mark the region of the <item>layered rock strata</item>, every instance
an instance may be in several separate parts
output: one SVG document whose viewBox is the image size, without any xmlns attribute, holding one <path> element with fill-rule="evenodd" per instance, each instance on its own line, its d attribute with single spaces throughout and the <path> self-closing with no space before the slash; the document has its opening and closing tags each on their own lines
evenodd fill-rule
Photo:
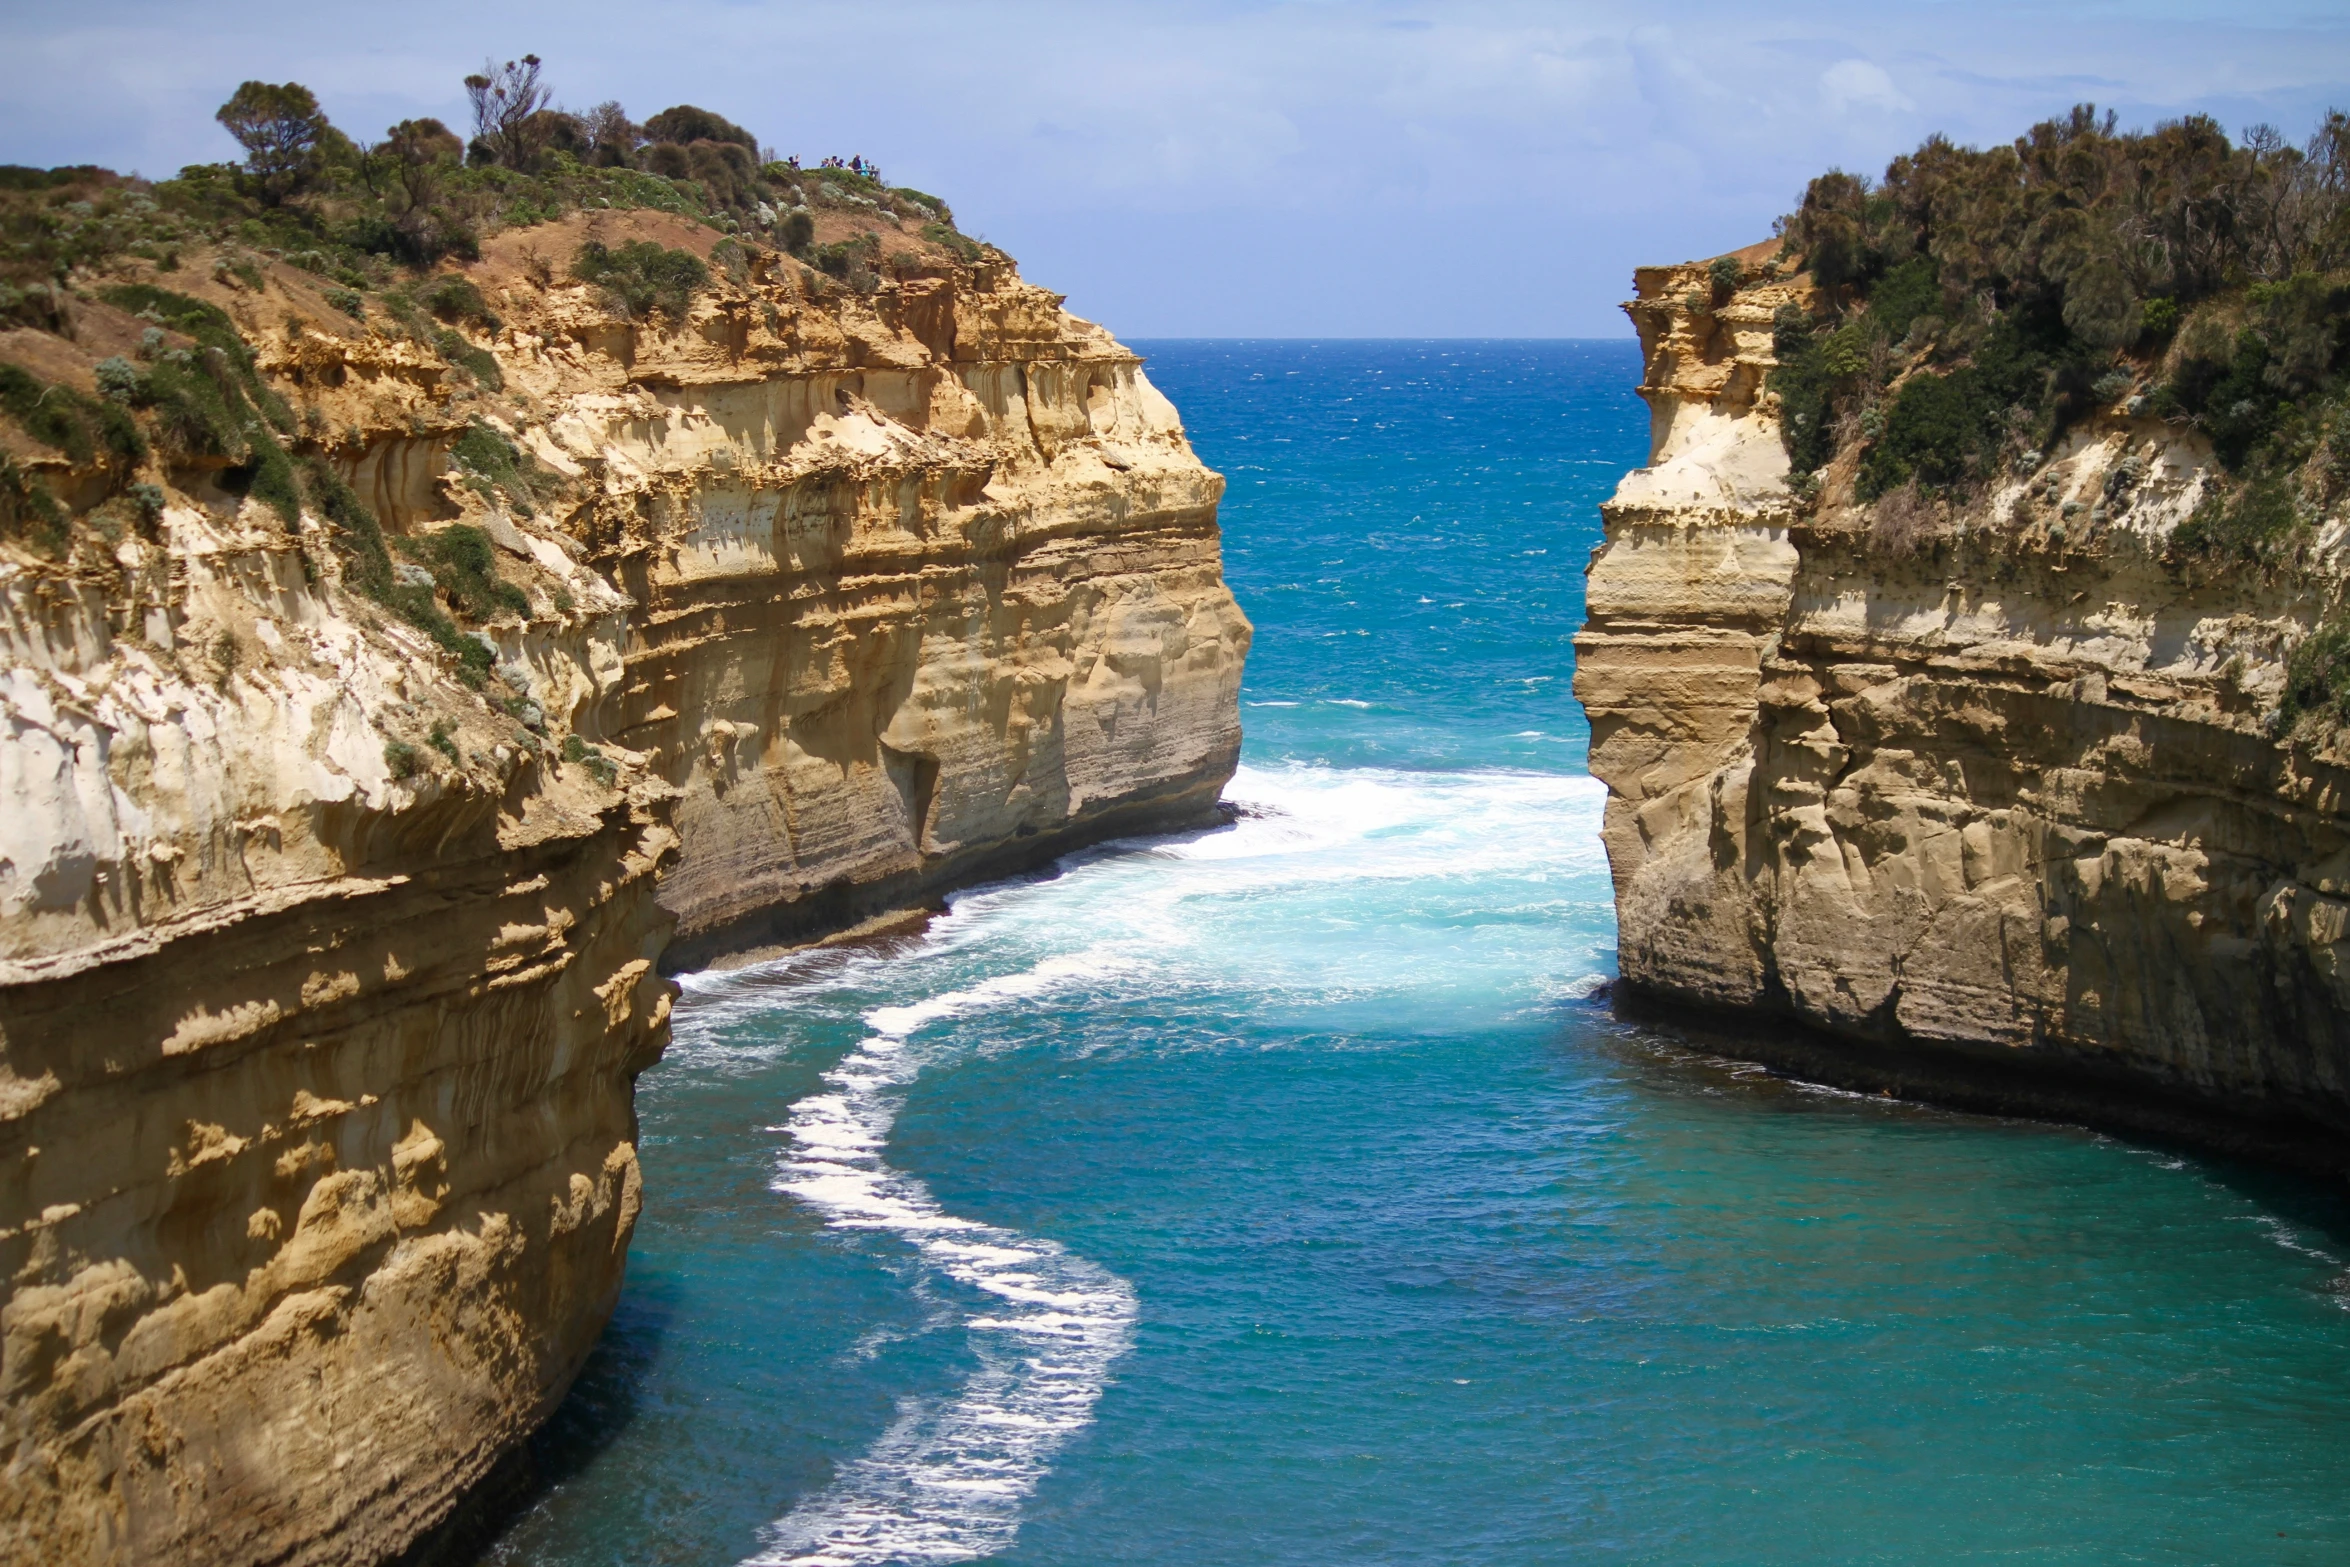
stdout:
<svg viewBox="0 0 2350 1567">
<path fill-rule="evenodd" d="M 2169 1130 L 2338 1170 L 2350 1121 L 2350 851 L 2340 742 L 2280 731 L 2284 654 L 2328 609 L 2344 528 L 2328 524 L 2308 572 L 2216 573 L 2177 564 L 2164 545 L 2215 476 L 2208 449 L 2177 428 L 2113 408 L 2075 428 L 2044 462 L 1957 511 L 1851 501 L 1851 472 L 1833 467 L 1801 502 L 1790 492 L 1769 374 L 1774 310 L 1809 298 L 1806 278 L 1752 281 L 1715 306 L 1706 266 L 1642 270 L 1634 303 L 1655 423 L 1653 457 L 1604 508 L 1607 538 L 1589 568 L 1590 622 L 1579 638 L 1576 690 L 1592 720 L 1592 769 L 1609 787 L 1604 834 L 1615 878 L 1624 994 L 1707 1008 L 1734 1019 L 1728 1048 L 1788 1057 L 1855 1084 Z"/>
<path fill-rule="evenodd" d="M 169 285 L 219 305 L 387 535 L 403 588 L 427 579 L 400 547 L 462 522 L 494 542 L 501 607 L 464 629 L 491 652 L 486 676 L 356 586 L 348 526 L 305 511 L 292 528 L 198 469 L 148 466 L 164 503 L 150 521 L 61 563 L 19 551 L 0 570 L 0 1248 L 0 1561 L 369 1563 L 422 1540 L 560 1399 L 612 1308 L 640 1201 L 631 1085 L 665 1046 L 672 968 L 750 944 L 809 938 L 1108 832 L 1201 818 L 1237 760 L 1237 682 L 1250 631 L 1220 577 L 1213 476 L 1132 354 L 991 255 L 972 264 L 911 237 L 881 280 L 846 288 L 778 255 L 717 251 L 718 232 L 659 215 L 616 212 L 506 234 L 466 273 L 497 313 L 462 330 L 497 373 L 458 378 L 439 356 L 355 322 L 308 275 L 272 262 L 257 289 L 194 259 Z M 633 320 L 550 264 L 589 237 L 694 249 L 716 274 L 684 319 Z M 0 348 L 88 391 L 96 358 L 142 325 L 85 298 L 74 334 Z M 474 459 L 503 449 L 524 459 L 500 478 Z"/>
</svg>

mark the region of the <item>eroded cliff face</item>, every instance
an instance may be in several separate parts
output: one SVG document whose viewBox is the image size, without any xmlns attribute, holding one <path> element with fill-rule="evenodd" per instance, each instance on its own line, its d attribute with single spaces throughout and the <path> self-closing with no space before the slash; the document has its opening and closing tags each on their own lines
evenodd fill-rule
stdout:
<svg viewBox="0 0 2350 1567">
<path fill-rule="evenodd" d="M 2163 547 L 2213 474 L 2208 450 L 2173 426 L 2112 408 L 2076 427 L 2044 462 L 1959 511 L 1853 502 L 1850 471 L 1833 467 L 1801 502 L 1790 493 L 1769 372 L 1774 309 L 1808 298 L 1808 279 L 1755 279 L 1713 305 L 1704 265 L 1643 270 L 1631 312 L 1642 333 L 1656 437 L 1651 466 L 1628 477 L 1605 513 L 1575 685 L 1593 723 L 1592 769 L 1610 788 L 1606 819 L 1626 992 L 1808 1025 L 1816 1036 L 1753 1041 L 1859 1083 L 2176 1129 L 2335 1168 L 2350 1117 L 2350 854 L 2339 742 L 2279 730 L 2284 654 L 2325 612 L 2344 530 L 2337 521 L 2319 535 L 2316 571 L 2215 573 L 2177 564 Z"/>
<path fill-rule="evenodd" d="M 658 214 L 612 212 L 507 233 L 468 272 L 499 319 L 462 328 L 504 383 L 456 384 L 439 358 L 352 320 L 309 275 L 271 263 L 259 290 L 191 261 L 171 286 L 226 309 L 324 453 L 392 538 L 402 587 L 432 591 L 402 546 L 463 522 L 495 542 L 499 608 L 459 622 L 491 655 L 471 662 L 356 587 L 349 524 L 307 508 L 293 527 L 191 468 L 150 468 L 164 505 L 62 562 L 17 550 L 0 568 L 0 801 L 0 1560 L 108 1563 L 369 1562 L 421 1538 L 558 1402 L 611 1310 L 640 1203 L 631 1085 L 665 1045 L 672 967 L 759 943 L 810 938 L 1112 831 L 1202 818 L 1237 760 L 1237 685 L 1250 630 L 1220 579 L 1213 476 L 1131 354 L 992 258 L 968 264 L 910 237 L 879 287 L 844 288 L 777 254 L 727 256 L 685 320 L 632 321 L 551 265 L 588 236 L 711 251 L 717 232 Z M 0 344 L 54 382 L 90 388 L 94 360 L 141 325 L 85 298 L 76 336 Z M 479 453 L 526 459 L 495 483 Z"/>
<path fill-rule="evenodd" d="M 566 344 L 512 370 L 548 407 L 535 447 L 550 465 L 585 474 L 600 489 L 593 542 L 635 604 L 624 686 L 598 716 L 600 731 L 676 787 L 684 855 L 660 893 L 680 922 L 670 961 L 678 967 L 918 904 L 948 884 L 1043 859 L 1108 832 L 1203 819 L 1238 761 L 1237 682 L 1251 631 L 1222 580 L 1215 509 L 1223 484 L 1187 448 L 1178 417 L 1127 349 L 998 266 L 955 267 L 810 311 L 779 261 L 774 281 L 752 277 L 702 332 L 632 345 L 625 358 Z"/>
</svg>

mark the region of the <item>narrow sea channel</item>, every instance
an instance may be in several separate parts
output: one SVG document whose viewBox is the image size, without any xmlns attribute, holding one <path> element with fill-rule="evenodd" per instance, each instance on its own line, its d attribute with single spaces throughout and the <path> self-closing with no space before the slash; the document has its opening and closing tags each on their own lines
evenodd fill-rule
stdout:
<svg viewBox="0 0 2350 1567">
<path fill-rule="evenodd" d="M 2350 1559 L 2350 1215 L 2310 1186 L 2071 1128 L 1969 1117 L 1815 1089 L 1711 1058 L 1616 1020 L 1593 996 L 1613 971 L 1610 890 L 1570 674 L 1597 504 L 1647 447 L 1632 343 L 1194 342 L 1140 345 L 1206 461 L 1226 474 L 1227 574 L 1256 626 L 1232 827 L 1079 855 L 1045 878 L 973 890 L 920 938 L 688 979 L 670 1055 L 639 1084 L 648 1201 L 612 1331 L 536 1451 L 550 1486 L 486 1557 L 510 1566 L 991 1561 L 1027 1567 L 1639 1563 L 2338 1563 Z"/>
</svg>

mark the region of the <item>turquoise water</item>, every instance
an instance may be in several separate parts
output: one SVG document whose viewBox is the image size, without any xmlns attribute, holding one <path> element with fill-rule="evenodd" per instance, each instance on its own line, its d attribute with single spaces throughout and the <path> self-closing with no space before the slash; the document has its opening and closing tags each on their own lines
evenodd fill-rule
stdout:
<svg viewBox="0 0 2350 1567">
<path fill-rule="evenodd" d="M 1569 659 L 1597 502 L 1645 443 L 1630 344 L 1165 344 L 1145 346 L 1205 458 L 1227 474 L 1228 571 L 1257 626 L 1235 826 L 1079 856 L 1056 877 L 974 891 L 916 941 L 688 979 L 673 1050 L 639 1085 L 648 1201 L 613 1329 L 535 1454 L 550 1486 L 489 1553 L 508 1565 L 986 1560 L 1031 1565 L 2350 1561 L 2350 1225 L 2334 1202 L 2291 1183 L 2071 1129 L 1949 1115 L 1790 1083 L 1615 1020 L 1593 994 L 1612 968 L 1612 921 Z"/>
</svg>

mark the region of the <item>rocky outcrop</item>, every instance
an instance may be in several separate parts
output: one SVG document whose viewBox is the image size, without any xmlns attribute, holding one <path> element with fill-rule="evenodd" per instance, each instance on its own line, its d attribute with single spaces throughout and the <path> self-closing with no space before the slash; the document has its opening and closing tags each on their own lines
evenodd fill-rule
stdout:
<svg viewBox="0 0 2350 1567">
<path fill-rule="evenodd" d="M 2164 546 L 2213 476 L 2208 450 L 2175 427 L 2113 407 L 2074 428 L 2060 448 L 1959 510 L 1851 501 L 1851 472 L 1832 467 L 1801 500 L 1789 490 L 1769 372 L 1774 310 L 1808 300 L 1808 279 L 1755 275 L 1716 304 L 1705 265 L 1643 270 L 1632 312 L 1645 345 L 1655 453 L 1607 505 L 1575 681 L 1592 723 L 1592 769 L 1609 787 L 1604 833 L 1615 877 L 1624 994 L 1708 1008 L 1736 1020 L 1727 1045 L 1867 1086 L 2170 1130 L 2337 1169 L 2350 1115 L 2350 859 L 2339 743 L 2277 724 L 2285 653 L 2327 610 L 2344 528 L 2328 524 L 2305 571 L 2223 573 L 2180 564 Z"/>
<path fill-rule="evenodd" d="M 975 262 L 917 238 L 854 287 L 660 213 L 607 212 L 507 232 L 466 273 L 488 304 L 435 353 L 360 323 L 311 276 L 279 263 L 209 273 L 194 254 L 169 285 L 227 310 L 310 439 L 394 542 L 395 591 L 360 592 L 350 516 L 312 500 L 292 527 L 199 467 L 148 466 L 162 504 L 145 520 L 93 512 L 66 561 L 16 549 L 0 568 L 0 801 L 0 1560 L 108 1563 L 370 1562 L 411 1547 L 558 1402 L 612 1309 L 639 1196 L 631 1084 L 665 1045 L 672 967 L 758 944 L 809 939 L 1111 832 L 1201 818 L 1237 761 L 1237 682 L 1250 631 L 1221 580 L 1212 475 L 1130 353 L 988 253 Z M 588 237 L 692 249 L 716 275 L 684 319 L 632 319 L 549 264 Z M 42 379 L 89 388 L 94 359 L 142 326 L 84 298 L 79 333 L 38 339 Z M 487 573 L 436 593 L 464 634 L 411 608 L 460 523 L 495 551 Z"/>
<path fill-rule="evenodd" d="M 782 262 L 773 279 L 749 279 L 724 331 L 635 343 L 625 362 L 568 338 L 510 370 L 544 402 L 539 454 L 597 485 L 596 546 L 635 604 L 624 681 L 598 730 L 676 787 L 684 855 L 660 893 L 680 922 L 670 961 L 680 967 L 921 904 L 946 885 L 1040 861 L 1107 833 L 1205 818 L 1238 760 L 1237 688 L 1250 630 L 1222 581 L 1215 511 L 1223 483 L 1190 453 L 1174 409 L 1148 382 L 1135 355 L 998 266 L 938 267 L 868 298 L 844 291 L 829 310 L 808 310 Z"/>
</svg>

